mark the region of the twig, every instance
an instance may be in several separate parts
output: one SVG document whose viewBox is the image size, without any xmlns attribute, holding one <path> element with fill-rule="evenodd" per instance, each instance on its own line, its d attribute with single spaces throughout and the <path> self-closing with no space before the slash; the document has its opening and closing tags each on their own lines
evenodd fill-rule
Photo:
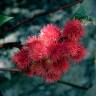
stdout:
<svg viewBox="0 0 96 96">
<path fill-rule="evenodd" d="M 0 44 L 0 49 L 7 49 L 15 47 L 19 48 L 23 46 L 22 45 L 20 41 L 18 42 L 10 42 L 2 44 Z"/>
<path fill-rule="evenodd" d="M 0 71 L 4 71 L 15 72 L 22 72 L 18 69 L 14 68 L 0 68 Z"/>
<path fill-rule="evenodd" d="M 58 83 L 61 84 L 66 85 L 79 89 L 83 90 L 87 90 L 92 86 L 87 87 L 83 86 L 81 86 L 71 83 L 64 81 L 58 81 L 54 83 L 45 84 L 47 83 L 42 83 L 38 85 L 35 87 L 36 89 L 40 87 L 46 85 L 44 86 L 48 86 L 53 85 Z"/>
<path fill-rule="evenodd" d="M 56 84 L 58 83 L 63 85 L 67 85 L 81 90 L 87 91 L 90 87 L 81 86 L 71 83 L 65 81 L 58 81 L 54 83 L 50 83 L 48 84 L 43 82 L 43 83 L 38 84 L 37 86 L 34 87 L 33 89 L 31 89 L 28 92 L 24 93 L 24 95 L 28 96 L 27 95 L 32 95 L 30 94 L 31 93 L 33 92 L 34 94 L 35 90 L 38 90 L 40 87 L 45 86 L 46 88 L 47 86 L 51 86 Z M 22 95 L 23 95 L 23 94 Z"/>
<path fill-rule="evenodd" d="M 61 10 L 72 7 L 73 6 L 79 3 L 82 3 L 84 1 L 82 0 L 75 0 L 75 1 L 64 5 L 54 9 L 47 11 L 36 14 L 32 17 L 31 18 L 21 19 L 22 20 L 15 22 L 17 23 L 13 25 L 15 26 L 11 26 L 7 28 L 5 28 L 5 31 L 9 32 L 7 31 L 13 31 L 14 30 L 21 25 L 32 22 L 33 20 L 38 18 L 42 16 L 48 15 L 48 14 L 57 12 L 57 11 Z"/>
<path fill-rule="evenodd" d="M 81 86 L 67 82 L 63 81 L 58 81 L 57 83 L 63 84 L 74 87 L 75 88 L 84 90 L 88 90 L 90 88 L 88 87 Z"/>
<path fill-rule="evenodd" d="M 71 86 L 75 88 L 85 90 L 87 90 L 91 87 L 87 87 L 81 86 L 67 82 L 63 81 L 59 81 L 55 82 L 58 83 L 66 85 Z M 19 70 L 20 69 L 14 68 L 0 68 L 0 71 L 4 71 L 15 72 L 24 72 Z M 36 88 L 38 88 L 44 85 L 47 86 L 54 84 L 56 83 L 52 83 L 46 84 L 47 83 L 42 83 L 36 86 Z"/>
</svg>

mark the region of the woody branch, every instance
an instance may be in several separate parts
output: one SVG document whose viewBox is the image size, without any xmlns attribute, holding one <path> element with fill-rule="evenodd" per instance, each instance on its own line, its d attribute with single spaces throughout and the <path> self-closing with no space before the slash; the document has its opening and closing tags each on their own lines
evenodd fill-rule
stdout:
<svg viewBox="0 0 96 96">
<path fill-rule="evenodd" d="M 82 3 L 84 1 L 82 0 L 76 0 L 73 2 L 71 2 L 63 5 L 57 8 L 52 9 L 48 11 L 46 11 L 39 13 L 36 14 L 30 18 L 23 19 L 23 17 L 21 20 L 16 22 L 17 23 L 11 26 L 7 26 L 9 27 L 5 26 L 5 31 L 8 31 L 6 32 L 11 31 L 12 31 L 16 29 L 16 28 L 21 26 L 22 25 L 26 24 L 27 22 L 27 24 L 31 22 L 35 19 L 39 18 L 39 17 L 47 15 L 52 14 L 58 11 L 66 9 L 76 5 L 77 4 Z"/>
<path fill-rule="evenodd" d="M 72 87 L 75 88 L 83 90 L 85 90 L 85 91 L 89 89 L 91 86 L 87 87 L 83 86 L 81 86 L 71 83 L 64 81 L 57 81 L 57 83 L 67 85 Z M 15 72 L 23 72 L 19 70 L 20 69 L 14 68 L 0 68 L 0 71 L 4 71 Z M 41 84 L 39 84 L 36 88 L 40 87 L 41 86 L 45 84 L 43 83 Z M 54 84 L 56 83 L 51 83 Z"/>
</svg>

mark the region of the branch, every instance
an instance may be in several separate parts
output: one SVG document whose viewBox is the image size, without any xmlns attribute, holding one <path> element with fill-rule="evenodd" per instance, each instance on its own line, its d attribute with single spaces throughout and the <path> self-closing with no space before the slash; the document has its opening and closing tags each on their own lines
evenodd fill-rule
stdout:
<svg viewBox="0 0 96 96">
<path fill-rule="evenodd" d="M 81 86 L 71 83 L 64 81 L 58 81 L 55 83 L 49 83 L 51 84 L 42 83 L 36 86 L 36 89 L 44 85 L 47 86 L 58 83 L 70 86 L 75 88 L 84 90 L 88 90 L 91 86 L 87 87 L 83 86 Z M 20 69 L 12 68 L 0 68 L 0 71 L 4 71 L 15 72 L 23 72 L 19 70 Z"/>
<path fill-rule="evenodd" d="M 49 84 L 45 83 L 44 82 L 37 85 L 33 89 L 31 89 L 28 92 L 24 93 L 24 95 L 28 96 L 27 95 L 32 95 L 30 93 L 32 93 L 33 92 L 34 94 L 35 90 L 38 90 L 38 89 L 43 86 L 48 87 L 48 86 L 51 86 L 56 84 L 58 83 L 63 85 L 67 85 L 81 90 L 87 91 L 88 89 L 91 88 L 91 86 L 88 87 L 80 86 L 75 84 L 64 81 L 57 81 L 56 83 L 49 83 Z M 23 95 L 23 94 L 22 95 Z"/>
<path fill-rule="evenodd" d="M 0 68 L 0 71 L 4 71 L 15 72 L 22 72 L 18 69 L 14 68 Z"/>
<path fill-rule="evenodd" d="M 15 47 L 19 48 L 23 46 L 22 45 L 20 41 L 18 42 L 10 42 L 2 44 L 0 44 L 0 49 L 9 49 Z"/>
<path fill-rule="evenodd" d="M 57 83 L 63 84 L 74 87 L 75 88 L 84 90 L 88 90 L 91 86 L 87 87 L 83 86 L 81 86 L 67 82 L 63 81 L 58 81 Z"/>
<path fill-rule="evenodd" d="M 87 87 L 83 86 L 81 86 L 71 83 L 64 81 L 58 81 L 54 83 L 45 84 L 47 83 L 42 83 L 38 85 L 35 87 L 36 89 L 40 87 L 46 85 L 44 86 L 48 86 L 53 85 L 58 83 L 61 84 L 70 86 L 78 89 L 85 90 L 85 91 L 89 89 L 91 86 Z"/>
<path fill-rule="evenodd" d="M 5 27 L 5 31 L 9 32 L 7 31 L 13 31 L 14 30 L 21 25 L 32 22 L 33 20 L 38 18 L 42 16 L 49 15 L 50 13 L 54 13 L 60 10 L 62 10 L 68 8 L 69 8 L 75 5 L 83 2 L 83 0 L 74 0 L 76 1 L 66 4 L 64 4 L 64 5 L 54 9 L 47 11 L 36 14 L 32 17 L 31 18 L 21 19 L 21 20 L 16 22 L 16 25 L 15 23 L 13 27 L 12 24 L 10 27 L 6 28 Z"/>
</svg>

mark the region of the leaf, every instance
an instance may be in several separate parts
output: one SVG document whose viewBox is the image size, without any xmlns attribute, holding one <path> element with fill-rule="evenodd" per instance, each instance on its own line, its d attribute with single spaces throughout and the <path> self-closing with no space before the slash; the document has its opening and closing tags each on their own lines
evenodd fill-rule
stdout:
<svg viewBox="0 0 96 96">
<path fill-rule="evenodd" d="M 71 17 L 71 19 L 77 19 L 81 20 L 84 24 L 84 25 L 88 26 L 87 25 L 91 24 L 96 25 L 96 18 L 92 16 L 90 16 L 90 10 L 92 10 L 92 6 L 93 0 L 87 1 L 88 0 L 83 0 L 85 1 L 81 4 L 77 6 L 77 10 L 74 12 L 73 13 Z M 75 8 L 76 10 L 76 7 Z"/>
<path fill-rule="evenodd" d="M 85 10 L 84 7 L 80 7 L 72 16 L 71 19 L 77 18 L 75 19 L 81 19 L 86 18 L 87 15 Z"/>
<path fill-rule="evenodd" d="M 14 18 L 12 17 L 0 15 L 0 26 L 9 21 Z"/>
<path fill-rule="evenodd" d="M 96 18 L 91 16 L 83 15 L 77 14 L 74 16 L 75 17 L 71 19 L 78 19 L 82 21 L 85 26 L 86 24 L 86 26 L 90 24 L 96 25 Z"/>
<path fill-rule="evenodd" d="M 93 0 L 87 1 L 89 0 L 84 0 L 82 4 L 79 5 L 79 7 L 77 6 L 78 7 L 76 11 L 72 13 L 74 14 L 72 15 L 71 19 L 75 18 L 78 19 L 82 19 L 80 20 L 84 19 L 88 19 L 86 20 L 91 21 L 89 15 L 90 17 L 90 15 L 92 8 Z M 76 7 L 75 6 L 75 8 L 76 8 Z"/>
<path fill-rule="evenodd" d="M 96 18 L 94 17 L 89 17 L 81 19 L 85 26 L 86 25 L 91 24 L 96 25 Z"/>
</svg>

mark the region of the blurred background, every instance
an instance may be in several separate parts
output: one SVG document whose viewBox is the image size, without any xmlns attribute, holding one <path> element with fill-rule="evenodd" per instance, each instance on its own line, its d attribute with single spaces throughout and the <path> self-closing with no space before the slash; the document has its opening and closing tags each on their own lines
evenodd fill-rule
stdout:
<svg viewBox="0 0 96 96">
<path fill-rule="evenodd" d="M 24 75 L 24 74 L 1 71 L 0 72 L 0 91 L 1 95 L 0 96 L 96 96 L 96 46 L 96 0 L 85 0 L 80 4 L 78 4 L 70 8 L 65 9 L 48 15 L 39 17 L 34 19 L 35 20 L 30 21 L 30 23 L 24 24 L 21 26 L 14 29 L 16 30 L 7 31 L 7 29 L 11 26 L 15 27 L 16 22 L 21 20 L 22 19 L 29 18 L 35 15 L 35 14 L 51 10 L 59 7 L 65 4 L 73 2 L 77 0 L 0 0 L 0 15 L 10 16 L 11 17 L 15 17 L 7 23 L 1 26 L 0 27 L 0 44 L 8 42 L 14 42 L 21 41 L 23 44 L 29 35 L 38 35 L 42 26 L 47 24 L 50 23 L 54 23 L 58 25 L 62 28 L 68 19 L 73 18 L 78 18 L 82 20 L 84 22 L 86 31 L 85 36 L 81 41 L 84 45 L 87 48 L 88 52 L 87 56 L 79 63 L 81 64 L 73 64 L 72 62 L 70 69 L 67 73 L 62 76 L 61 80 L 69 82 L 75 84 L 79 86 L 86 86 L 86 87 L 91 85 L 92 87 L 85 91 L 85 90 L 75 88 L 71 86 L 66 85 L 57 83 L 53 84 L 41 84 L 44 83 L 43 79 L 38 77 L 34 77 L 30 78 Z M 19 50 L 17 48 L 13 48 L 11 49 L 6 50 L 4 49 L 0 49 L 0 68 L 10 68 L 15 66 L 11 59 L 13 54 Z"/>
</svg>

